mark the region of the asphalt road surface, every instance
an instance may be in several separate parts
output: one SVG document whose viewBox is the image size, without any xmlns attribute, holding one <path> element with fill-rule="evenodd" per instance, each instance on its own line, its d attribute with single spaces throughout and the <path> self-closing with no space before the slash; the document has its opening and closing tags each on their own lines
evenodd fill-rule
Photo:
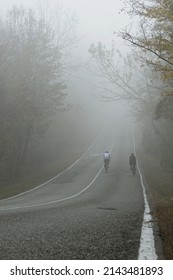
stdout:
<svg viewBox="0 0 173 280">
<path fill-rule="evenodd" d="M 133 150 L 133 143 L 132 139 L 131 128 L 125 128 L 120 122 L 120 128 L 108 126 L 96 139 L 86 154 L 79 159 L 75 164 L 51 181 L 30 191 L 18 196 L 8 199 L 0 201 L 0 259 L 23 259 L 27 260 L 32 259 L 70 259 L 114 259 L 118 260 L 137 259 L 140 242 L 141 230 L 144 210 L 143 193 L 138 174 L 133 177 L 129 169 L 128 160 L 129 155 Z M 103 167 L 103 152 L 106 150 L 111 150 L 111 161 L 107 174 Z"/>
</svg>

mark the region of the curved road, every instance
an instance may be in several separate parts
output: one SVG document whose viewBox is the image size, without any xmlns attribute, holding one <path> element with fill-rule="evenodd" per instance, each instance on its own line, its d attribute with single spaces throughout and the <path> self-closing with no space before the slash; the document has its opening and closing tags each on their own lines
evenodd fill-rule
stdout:
<svg viewBox="0 0 173 280">
<path fill-rule="evenodd" d="M 128 157 L 133 149 L 133 144 L 130 126 L 125 128 L 121 123 L 120 128 L 108 126 L 97 138 L 86 154 L 70 168 L 66 170 L 49 182 L 28 192 L 22 194 L 5 200 L 0 200 L 0 259 L 115 259 L 120 260 L 133 259 L 137 259 L 140 244 L 140 240 L 144 209 L 143 194 L 139 176 L 133 177 L 129 169 L 128 162 Z M 111 150 L 111 161 L 109 169 L 106 174 L 103 167 L 102 153 L 107 149 Z"/>
</svg>

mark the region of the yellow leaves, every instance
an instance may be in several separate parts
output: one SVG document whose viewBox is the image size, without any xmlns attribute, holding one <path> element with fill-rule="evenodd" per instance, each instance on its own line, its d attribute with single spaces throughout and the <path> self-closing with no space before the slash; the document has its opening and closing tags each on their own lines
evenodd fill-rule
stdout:
<svg viewBox="0 0 173 280">
<path fill-rule="evenodd" d="M 142 17 L 141 32 L 141 36 L 137 37 L 134 44 L 142 49 L 146 56 L 146 63 L 152 66 L 157 71 L 161 74 L 161 79 L 165 82 L 173 80 L 173 0 L 149 0 L 147 1 L 139 0 L 140 4 L 136 10 L 138 13 L 138 15 Z M 130 41 L 134 43 L 133 37 Z M 136 3 L 136 0 L 132 0 L 133 3 Z"/>
<path fill-rule="evenodd" d="M 173 90 L 169 90 L 164 92 L 162 94 L 163 97 L 173 97 Z"/>
<path fill-rule="evenodd" d="M 170 9 L 166 9 L 162 7 L 153 7 L 148 9 L 147 10 L 145 14 L 145 16 L 151 19 L 156 19 L 158 20 L 159 18 L 159 21 L 167 19 L 165 20 L 173 20 L 173 6 L 171 10 Z"/>
<path fill-rule="evenodd" d="M 161 79 L 165 82 L 173 80 L 173 69 L 168 69 L 167 67 L 163 68 L 165 67 L 161 67 L 160 71 L 161 69 Z"/>
<path fill-rule="evenodd" d="M 163 19 L 161 18 L 171 19 L 172 21 L 173 16 L 172 11 L 173 13 L 173 1 L 171 0 L 149 0 L 149 2 L 147 1 L 143 1 L 143 5 L 140 6 L 144 16 L 149 18 L 152 19 Z"/>
</svg>

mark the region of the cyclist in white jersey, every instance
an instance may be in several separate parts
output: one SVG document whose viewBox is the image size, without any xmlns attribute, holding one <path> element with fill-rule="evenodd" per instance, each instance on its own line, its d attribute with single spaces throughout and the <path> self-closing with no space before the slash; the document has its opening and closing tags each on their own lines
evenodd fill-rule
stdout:
<svg viewBox="0 0 173 280">
<path fill-rule="evenodd" d="M 110 161 L 110 153 L 107 151 L 103 154 L 104 166 L 108 166 L 108 165 Z"/>
</svg>

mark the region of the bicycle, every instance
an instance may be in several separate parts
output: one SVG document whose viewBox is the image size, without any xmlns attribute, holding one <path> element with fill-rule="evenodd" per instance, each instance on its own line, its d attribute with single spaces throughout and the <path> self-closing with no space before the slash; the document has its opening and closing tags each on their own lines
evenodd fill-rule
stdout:
<svg viewBox="0 0 173 280">
<path fill-rule="evenodd" d="M 104 163 L 105 172 L 107 172 L 109 165 L 109 160 L 106 160 L 105 158 Z"/>
<path fill-rule="evenodd" d="M 136 167 L 133 163 L 133 165 L 131 165 L 131 169 L 133 176 L 136 174 Z"/>
</svg>

